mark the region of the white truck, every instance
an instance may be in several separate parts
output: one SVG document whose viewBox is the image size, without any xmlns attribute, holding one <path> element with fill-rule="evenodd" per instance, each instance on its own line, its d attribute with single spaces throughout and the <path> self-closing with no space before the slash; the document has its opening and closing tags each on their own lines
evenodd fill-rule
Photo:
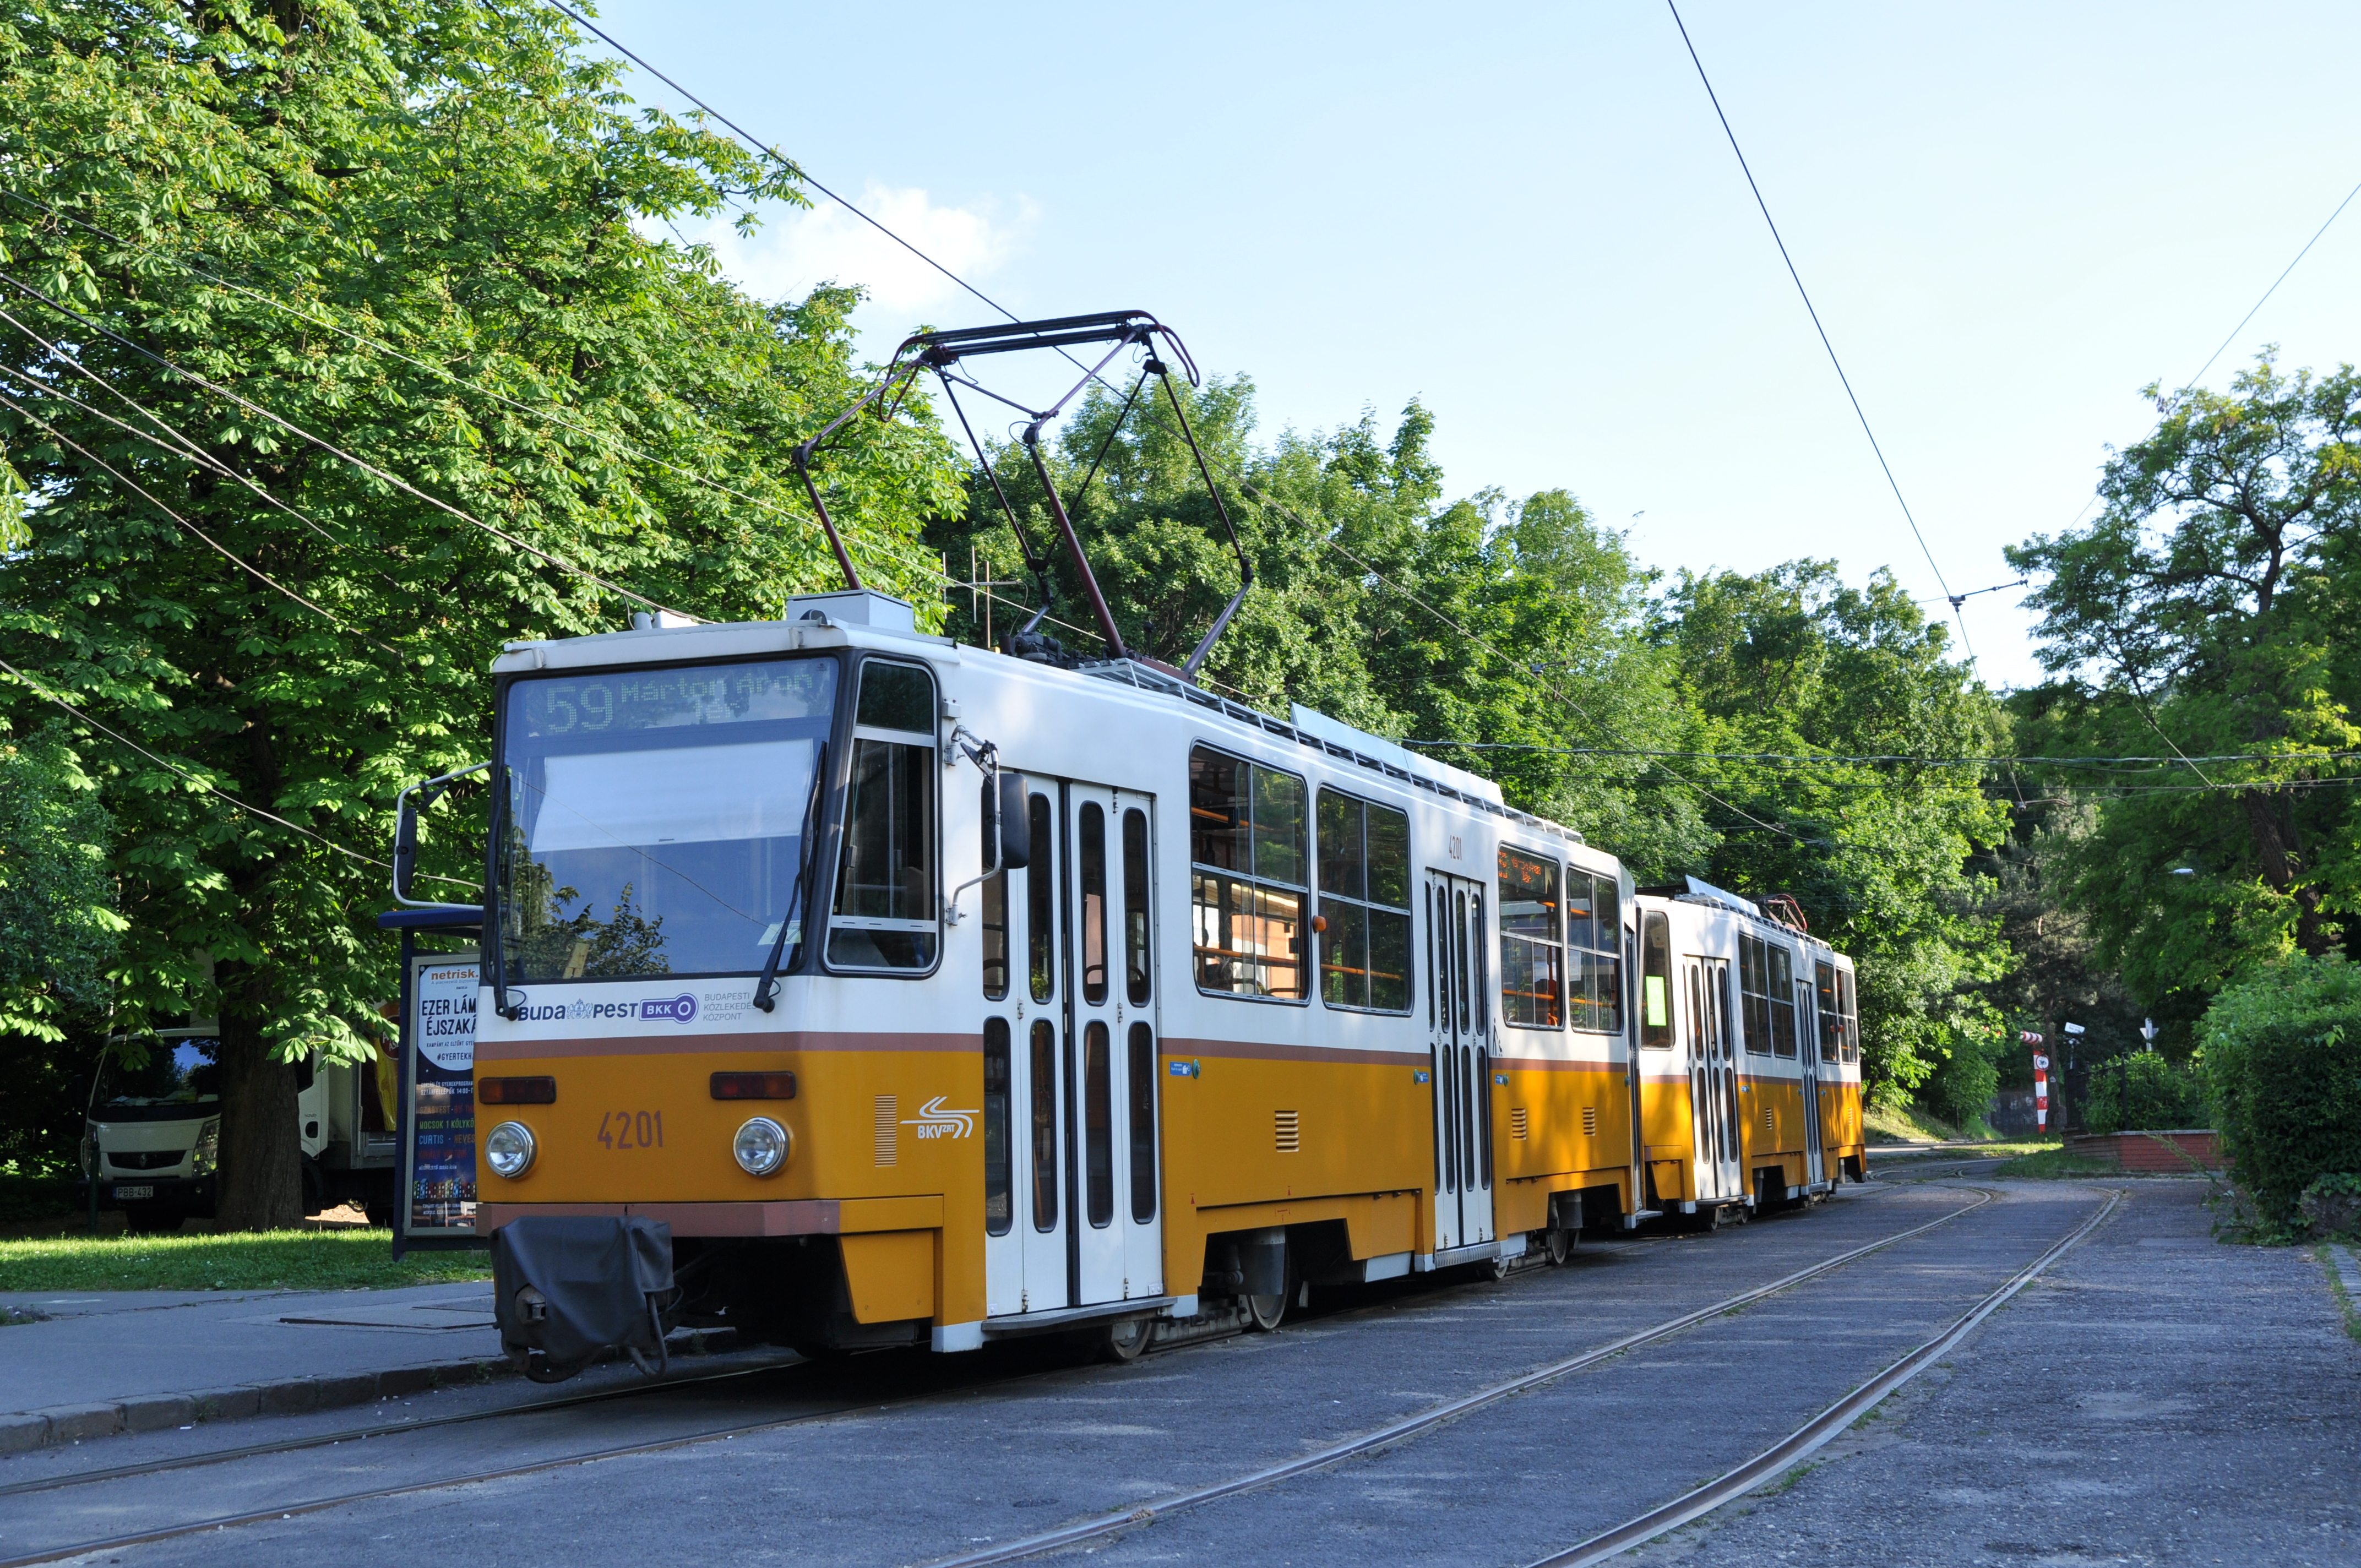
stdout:
<svg viewBox="0 0 2361 1568">
<path fill-rule="evenodd" d="M 93 1077 L 82 1147 L 82 1168 L 94 1210 L 121 1210 L 133 1232 L 177 1232 L 187 1218 L 211 1218 L 215 1212 L 221 1121 L 218 1036 L 208 1025 L 111 1038 Z M 373 1225 L 391 1223 L 397 1177 L 392 1086 L 380 1054 L 378 1067 L 320 1059 L 316 1053 L 297 1065 L 304 1211 L 309 1215 L 357 1200 Z"/>
</svg>

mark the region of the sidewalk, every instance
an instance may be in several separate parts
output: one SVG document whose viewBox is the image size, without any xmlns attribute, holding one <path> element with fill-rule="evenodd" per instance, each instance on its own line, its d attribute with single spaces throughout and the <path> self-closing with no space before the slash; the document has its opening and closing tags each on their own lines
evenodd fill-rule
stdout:
<svg viewBox="0 0 2361 1568">
<path fill-rule="evenodd" d="M 38 1321 L 0 1327 L 0 1454 L 126 1431 L 149 1431 L 258 1414 L 285 1414 L 352 1404 L 504 1374 L 489 1280 L 381 1290 L 316 1292 L 0 1292 L 0 1312 L 38 1313 Z"/>
</svg>

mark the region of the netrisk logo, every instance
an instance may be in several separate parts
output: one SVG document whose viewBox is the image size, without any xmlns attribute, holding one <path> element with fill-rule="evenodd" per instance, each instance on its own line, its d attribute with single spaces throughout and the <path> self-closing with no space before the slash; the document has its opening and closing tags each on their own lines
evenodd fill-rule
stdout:
<svg viewBox="0 0 2361 1568">
<path fill-rule="evenodd" d="M 916 1136 L 922 1140 L 948 1137 L 965 1138 L 972 1135 L 974 1118 L 979 1113 L 973 1110 L 948 1110 L 943 1107 L 943 1096 L 939 1095 L 921 1107 L 917 1118 L 904 1120 L 900 1124 L 917 1127 Z"/>
</svg>

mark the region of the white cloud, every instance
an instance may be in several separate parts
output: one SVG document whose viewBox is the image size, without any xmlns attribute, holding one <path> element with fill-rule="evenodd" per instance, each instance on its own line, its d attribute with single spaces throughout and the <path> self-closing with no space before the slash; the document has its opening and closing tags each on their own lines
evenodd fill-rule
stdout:
<svg viewBox="0 0 2361 1568">
<path fill-rule="evenodd" d="M 741 237 L 725 220 L 679 226 L 683 237 L 710 245 L 726 272 L 754 296 L 771 301 L 799 298 L 823 280 L 862 285 L 873 306 L 897 317 L 913 315 L 962 296 L 957 283 L 840 203 L 820 199 L 813 209 L 772 214 L 751 238 Z M 856 205 L 955 275 L 978 282 L 1011 254 L 1020 235 L 1038 213 L 1032 202 L 1020 200 L 1013 218 L 1003 218 L 991 202 L 967 207 L 937 205 L 921 188 L 897 189 L 871 182 Z"/>
</svg>

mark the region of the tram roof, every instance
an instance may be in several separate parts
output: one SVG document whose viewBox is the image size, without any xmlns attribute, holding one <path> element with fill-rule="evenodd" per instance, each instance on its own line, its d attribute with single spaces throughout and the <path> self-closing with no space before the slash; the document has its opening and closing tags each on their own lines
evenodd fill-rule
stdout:
<svg viewBox="0 0 2361 1568">
<path fill-rule="evenodd" d="M 773 621 L 660 623 L 628 630 L 507 642 L 492 666 L 496 674 L 733 657 L 825 647 L 907 647 L 915 642 L 934 657 L 1005 660 L 1026 670 L 1046 673 L 1055 667 L 1017 660 L 994 650 L 967 647 L 938 636 L 894 626 L 813 619 Z M 1580 831 L 1508 805 L 1495 783 L 1296 704 L 1285 719 L 1227 698 L 1134 659 L 1089 661 L 1071 672 L 1195 707 L 1263 736 L 1289 740 L 1471 809 L 1587 846 Z"/>
</svg>

